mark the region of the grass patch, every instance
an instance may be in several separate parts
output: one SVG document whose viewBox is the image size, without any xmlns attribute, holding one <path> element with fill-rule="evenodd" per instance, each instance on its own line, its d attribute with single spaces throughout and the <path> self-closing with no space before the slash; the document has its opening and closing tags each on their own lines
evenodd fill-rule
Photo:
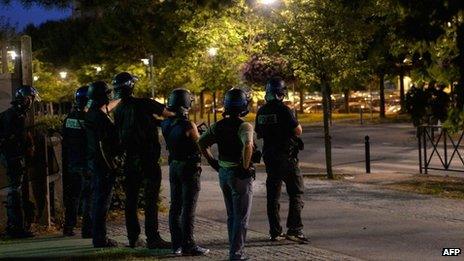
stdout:
<svg viewBox="0 0 464 261">
<path fill-rule="evenodd" d="M 464 199 L 464 179 L 461 178 L 443 177 L 432 176 L 428 177 L 419 176 L 415 176 L 410 180 L 402 181 L 389 184 L 384 186 L 387 188 L 402 191 L 412 192 L 416 193 L 429 195 L 453 199 Z"/>
</svg>

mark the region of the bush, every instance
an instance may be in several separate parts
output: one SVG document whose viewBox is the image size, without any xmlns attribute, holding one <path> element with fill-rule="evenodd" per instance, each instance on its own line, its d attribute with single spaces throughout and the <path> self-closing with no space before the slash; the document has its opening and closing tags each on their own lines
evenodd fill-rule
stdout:
<svg viewBox="0 0 464 261">
<path fill-rule="evenodd" d="M 63 123 L 65 116 L 59 115 L 46 115 L 42 116 L 37 116 L 35 119 L 35 124 L 34 126 L 35 130 L 45 133 L 50 133 L 57 132 L 61 133 L 61 131 Z"/>
</svg>

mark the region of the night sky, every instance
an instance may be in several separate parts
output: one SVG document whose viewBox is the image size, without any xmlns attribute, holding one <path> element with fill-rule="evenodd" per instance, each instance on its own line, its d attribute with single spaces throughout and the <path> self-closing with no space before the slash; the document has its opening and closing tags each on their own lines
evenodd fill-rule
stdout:
<svg viewBox="0 0 464 261">
<path fill-rule="evenodd" d="M 71 10 L 50 9 L 46 9 L 37 6 L 33 6 L 29 8 L 25 8 L 20 5 L 17 1 L 12 1 L 12 5 L 6 6 L 0 5 L 0 16 L 3 16 L 7 18 L 11 24 L 16 26 L 19 32 L 27 25 L 31 23 L 38 25 L 48 20 L 57 20 L 65 18 L 71 15 Z"/>
</svg>

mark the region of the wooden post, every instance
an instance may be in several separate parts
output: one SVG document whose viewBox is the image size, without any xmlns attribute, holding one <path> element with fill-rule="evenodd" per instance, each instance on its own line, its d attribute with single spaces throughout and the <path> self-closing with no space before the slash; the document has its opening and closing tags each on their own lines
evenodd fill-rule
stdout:
<svg viewBox="0 0 464 261">
<path fill-rule="evenodd" d="M 21 60 L 22 78 L 22 82 L 25 86 L 26 85 L 32 86 L 33 82 L 32 69 L 32 49 L 31 38 L 28 36 L 24 35 L 22 36 L 21 37 Z"/>
<path fill-rule="evenodd" d="M 46 175 L 44 184 L 43 185 L 45 201 L 44 204 L 43 212 L 41 213 L 39 223 L 48 227 L 51 225 L 50 199 L 49 180 L 49 167 L 48 148 L 48 139 L 45 135 L 44 138 L 44 149 L 46 166 L 46 170 L 45 175 Z"/>
</svg>

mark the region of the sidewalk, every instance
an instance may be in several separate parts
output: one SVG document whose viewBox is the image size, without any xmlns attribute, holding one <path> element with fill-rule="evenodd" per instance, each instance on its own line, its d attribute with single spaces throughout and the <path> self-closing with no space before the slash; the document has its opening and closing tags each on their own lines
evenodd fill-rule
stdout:
<svg viewBox="0 0 464 261">
<path fill-rule="evenodd" d="M 120 248 L 116 249 L 94 249 L 91 245 L 91 239 L 82 239 L 77 236 L 73 238 L 65 238 L 58 236 L 23 240 L 19 241 L 8 241 L 0 242 L 0 259 L 7 258 L 32 258 L 61 259 L 65 258 L 74 259 L 78 257 L 87 259 L 94 258 L 101 260 L 129 259 L 145 259 L 149 258 L 162 259 L 168 258 L 171 260 L 227 260 L 228 256 L 227 231 L 225 224 L 199 217 L 196 221 L 196 238 L 199 245 L 210 248 L 211 252 L 207 256 L 201 257 L 176 257 L 170 254 L 170 250 L 148 250 L 143 248 L 131 249 L 123 246 L 128 242 L 125 236 L 126 232 L 123 222 L 118 222 L 110 224 L 109 229 L 110 236 L 124 245 Z M 273 243 L 269 242 L 266 235 L 255 231 L 249 231 L 247 248 L 247 253 L 251 260 L 358 260 L 358 259 L 316 248 L 310 245 L 303 245 L 288 241 Z M 160 222 L 161 231 L 162 235 L 165 239 L 169 239 L 167 217 L 162 214 Z"/>
</svg>

